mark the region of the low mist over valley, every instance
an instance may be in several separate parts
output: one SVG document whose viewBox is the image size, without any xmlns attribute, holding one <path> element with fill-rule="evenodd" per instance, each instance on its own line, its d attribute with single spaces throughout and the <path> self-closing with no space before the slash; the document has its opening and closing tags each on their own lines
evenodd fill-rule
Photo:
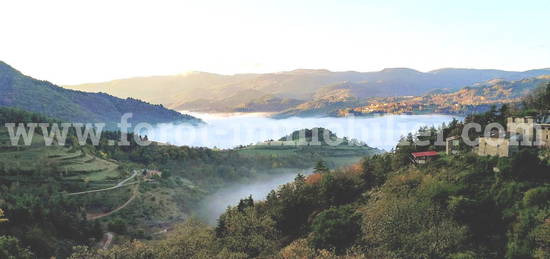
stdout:
<svg viewBox="0 0 550 259">
<path fill-rule="evenodd" d="M 140 1 L 2 0 L 0 4 L 2 27 L 0 45 L 0 259 L 482 259 L 550 259 L 550 43 L 549 0 L 501 1 L 394 0 L 390 1 L 192 0 Z"/>
<path fill-rule="evenodd" d="M 209 224 L 214 225 L 216 224 L 219 217 L 229 206 L 237 206 L 240 200 L 250 196 L 255 200 L 265 200 L 269 192 L 278 188 L 282 185 L 293 181 L 295 177 L 299 174 L 306 176 L 312 173 L 313 169 L 305 169 L 289 168 L 287 169 L 280 169 L 270 173 L 269 175 L 264 175 L 259 178 L 247 183 L 241 183 L 232 185 L 219 190 L 203 199 L 199 208 L 198 214 L 201 218 L 205 218 Z"/>
</svg>

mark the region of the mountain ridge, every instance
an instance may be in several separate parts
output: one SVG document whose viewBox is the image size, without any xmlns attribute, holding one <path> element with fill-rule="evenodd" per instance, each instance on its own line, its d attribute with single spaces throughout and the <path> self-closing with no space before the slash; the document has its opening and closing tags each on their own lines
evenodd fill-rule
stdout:
<svg viewBox="0 0 550 259">
<path fill-rule="evenodd" d="M 494 79 L 464 87 L 457 90 L 437 89 L 421 96 L 401 96 L 381 97 L 361 98 L 361 93 L 356 88 L 362 86 L 358 84 L 341 84 L 335 85 L 325 93 L 312 100 L 273 115 L 274 118 L 321 116 L 332 116 L 365 115 L 389 113 L 403 114 L 420 113 L 436 113 L 465 115 L 476 112 L 484 112 L 494 105 L 518 102 L 522 97 L 526 96 L 539 86 L 550 83 L 550 75 L 541 75 L 543 76 L 513 80 Z M 333 93 L 339 90 L 338 94 Z M 334 97 L 339 95 L 341 98 Z"/>
<path fill-rule="evenodd" d="M 157 104 L 161 104 L 173 109 L 200 112 L 231 112 L 244 110 L 253 112 L 278 111 L 282 108 L 289 108 L 277 102 L 273 102 L 272 106 L 261 106 L 255 105 L 267 96 L 290 100 L 296 100 L 297 105 L 313 100 L 321 93 L 338 84 L 357 84 L 349 89 L 361 98 L 402 96 L 407 95 L 421 96 L 437 89 L 447 89 L 455 90 L 478 83 L 497 78 L 501 78 L 505 80 L 516 80 L 550 74 L 550 69 L 546 68 L 529 70 L 520 72 L 489 69 L 445 68 L 424 72 L 409 68 L 397 67 L 371 72 L 343 71 L 331 71 L 324 69 L 298 69 L 273 73 L 224 75 L 205 72 L 197 72 L 168 76 L 158 76 L 121 79 L 100 83 L 63 86 L 70 89 L 93 92 L 105 92 L 123 98 L 129 97 L 141 99 Z M 334 98 L 343 98 L 337 94 L 347 91 L 334 91 Z"/>
<path fill-rule="evenodd" d="M 65 89 L 43 80 L 35 79 L 24 74 L 4 62 L 0 61 L 0 89 L 2 93 L 0 97 L 0 107 L 12 107 L 42 114 L 65 121 L 74 122 L 102 122 L 107 123 L 109 127 L 113 127 L 121 118 L 124 113 L 133 113 L 133 117 L 128 121 L 133 123 L 146 122 L 151 123 L 188 122 L 196 124 L 202 121 L 189 115 L 185 115 L 165 108 L 161 105 L 153 105 L 134 98 L 121 99 L 105 93 L 92 93 Z"/>
</svg>

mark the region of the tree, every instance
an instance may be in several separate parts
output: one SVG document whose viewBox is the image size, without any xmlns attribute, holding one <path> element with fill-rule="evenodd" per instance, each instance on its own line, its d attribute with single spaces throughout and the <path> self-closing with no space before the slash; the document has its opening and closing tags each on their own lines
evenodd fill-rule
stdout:
<svg viewBox="0 0 550 259">
<path fill-rule="evenodd" d="M 237 207 L 238 210 L 242 212 L 245 209 L 249 207 L 253 207 L 254 205 L 254 201 L 251 195 L 250 196 L 244 199 L 241 199 Z"/>
<path fill-rule="evenodd" d="M 183 223 L 177 225 L 167 238 L 161 241 L 155 252 L 155 258 L 214 258 L 218 250 L 216 246 L 214 231 L 208 226 L 206 224 L 194 219 L 188 219 Z"/>
<path fill-rule="evenodd" d="M 529 109 L 533 109 L 537 110 L 540 114 L 544 114 L 550 110 L 550 83 L 547 84 L 547 85 L 537 88 L 531 95 L 527 96 L 524 100 L 524 106 Z"/>
<path fill-rule="evenodd" d="M 344 174 L 341 172 L 334 172 L 333 174 L 329 174 L 324 176 L 321 180 L 319 187 L 319 193 L 321 200 L 322 204 L 324 204 L 328 207 L 333 206 L 338 206 L 346 204 L 351 202 L 357 199 L 361 193 L 361 188 L 363 185 L 363 181 L 358 177 L 354 177 Z"/>
<path fill-rule="evenodd" d="M 314 172 L 317 173 L 326 173 L 330 171 L 326 164 L 323 160 L 319 160 L 316 164 L 314 168 Z"/>
<path fill-rule="evenodd" d="M 256 211 L 254 207 L 248 207 L 243 211 L 233 208 L 228 209 L 219 219 L 218 226 L 216 230 L 216 235 L 223 247 L 234 253 L 243 253 L 247 254 L 249 258 L 257 257 L 263 254 L 269 254 L 275 251 L 278 233 L 275 227 L 275 223 L 271 217 L 261 215 Z"/>
<path fill-rule="evenodd" d="M 35 258 L 34 254 L 25 248 L 20 246 L 19 240 L 14 237 L 6 236 L 0 236 L 0 258 L 13 259 L 28 259 Z"/>
<path fill-rule="evenodd" d="M 512 157 L 511 162 L 511 173 L 512 177 L 516 180 L 523 180 L 546 179 L 548 172 L 548 166 L 542 163 L 540 159 L 536 150 L 528 149 L 522 149 L 519 153 Z"/>
<path fill-rule="evenodd" d="M 535 257 L 538 258 L 550 258 L 550 219 L 546 219 L 545 223 L 536 228 L 534 232 L 535 240 L 537 244 L 537 249 L 535 252 Z"/>
<path fill-rule="evenodd" d="M 326 210 L 318 214 L 315 218 L 312 225 L 312 233 L 310 242 L 312 246 L 318 249 L 334 249 L 337 253 L 341 253 L 354 244 L 356 239 L 360 236 L 360 223 L 361 217 L 351 207 L 347 206 L 346 207 L 332 208 Z"/>
</svg>

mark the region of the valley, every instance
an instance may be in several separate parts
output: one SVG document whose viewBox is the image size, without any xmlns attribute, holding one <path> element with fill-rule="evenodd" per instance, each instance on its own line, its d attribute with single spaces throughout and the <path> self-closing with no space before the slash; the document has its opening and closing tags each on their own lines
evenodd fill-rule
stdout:
<svg viewBox="0 0 550 259">
<path fill-rule="evenodd" d="M 462 221 L 462 209 L 456 211 L 455 206 L 472 206 L 482 213 L 484 204 L 492 200 L 475 200 L 493 187 L 513 185 L 514 180 L 526 185 L 517 192 L 546 192 L 540 184 L 549 165 L 544 151 L 526 150 L 520 154 L 526 158 L 484 158 L 476 156 L 471 149 L 456 157 L 443 155 L 445 146 L 435 145 L 436 132 L 444 137 L 461 132 L 466 122 L 487 123 L 494 121 L 503 122 L 507 116 L 529 116 L 544 111 L 548 91 L 540 87 L 548 82 L 547 76 L 514 81 L 497 80 L 449 93 L 436 92 L 422 97 L 382 97 L 368 100 L 380 102 L 345 110 L 330 105 L 327 114 L 305 109 L 308 116 L 293 115 L 288 118 L 272 111 L 263 113 L 244 112 L 221 114 L 191 112 L 188 116 L 198 123 L 183 123 L 179 120 L 154 123 L 148 131 L 127 134 L 128 145 L 114 145 L 124 134 L 116 131 L 103 131 L 97 144 L 86 142 L 79 144 L 73 130 L 68 131 L 68 140 L 63 145 L 57 137 L 52 146 L 45 146 L 45 127 L 33 133 L 30 145 L 12 145 L 7 128 L 0 129 L 0 205 L 7 220 L 2 233 L 17 238 L 39 258 L 60 257 L 101 258 L 100 254 L 132 256 L 141 249 L 168 258 L 176 256 L 178 247 L 193 249 L 187 253 L 221 257 L 251 258 L 269 254 L 294 254 L 305 248 L 309 257 L 341 255 L 345 251 L 352 253 L 351 245 L 363 246 L 360 236 L 377 249 L 365 253 L 387 255 L 395 251 L 403 256 L 411 251 L 390 246 L 392 242 L 409 243 L 402 235 L 387 234 L 417 224 L 399 220 L 396 228 L 388 228 L 386 223 L 402 216 L 388 204 L 400 204 L 417 221 L 423 218 L 420 235 L 428 238 L 426 242 L 417 240 L 413 243 L 425 251 L 432 241 L 443 235 L 459 236 L 461 241 L 478 234 L 477 221 Z M 20 123 L 59 122 L 63 120 L 11 107 L 0 109 L 0 122 Z M 458 103 L 471 106 L 505 104 L 464 116 L 460 111 L 453 114 L 438 114 L 437 107 Z M 429 149 L 443 157 L 425 166 L 411 164 L 410 154 Z M 458 241 L 443 242 L 431 252 L 440 255 L 467 248 Z M 473 250 L 482 255 L 492 242 L 503 243 L 501 233 L 492 232 L 495 225 L 487 223 L 487 229 L 478 230 L 493 233 L 494 239 Z M 520 165 L 527 166 L 523 160 L 529 160 L 529 172 L 515 178 L 491 174 L 497 169 L 514 173 Z M 484 182 L 457 184 L 452 179 L 468 181 L 469 177 L 482 177 Z M 494 208 L 488 220 L 493 221 L 507 209 Z M 416 145 L 421 138 L 427 138 L 429 146 Z M 149 145 L 140 145 L 137 140 L 152 140 Z M 545 213 L 537 207 L 528 207 L 538 213 Z M 379 234 L 363 233 L 364 229 L 369 229 Z M 406 199 L 399 196 L 411 189 Z M 339 231 L 347 228 L 345 239 Z M 517 108 L 523 102 L 529 109 Z M 546 226 L 537 218 L 538 227 Z M 199 247 L 196 238 L 207 247 Z M 502 248 L 492 248 L 503 254 Z M 508 205 L 519 201 L 508 200 Z M 404 142 L 411 145 L 396 146 Z M 410 230 L 407 235 L 418 234 Z"/>
<path fill-rule="evenodd" d="M 301 1 L 199 0 L 139 1 L 1 0 L 0 9 L 0 259 L 550 259 L 550 43 L 549 0 L 503 1 L 406 1 Z"/>
<path fill-rule="evenodd" d="M 55 220 L 49 228 L 65 230 L 52 232 L 41 225 L 32 226 L 50 234 L 39 241 L 23 239 L 40 257 L 55 253 L 59 256 L 66 256 L 69 251 L 55 246 L 55 242 L 66 242 L 90 245 L 99 241 L 103 236 L 103 232 L 116 233 L 111 242 L 120 243 L 127 238 L 149 239 L 162 237 L 156 233 L 191 217 L 197 217 L 212 224 L 227 206 L 234 206 L 242 193 L 248 193 L 261 200 L 270 189 L 292 180 L 298 171 L 307 173 L 318 160 L 326 160 L 329 168 L 337 168 L 359 160 L 365 156 L 377 154 L 383 151 L 365 145 L 336 147 L 328 146 L 270 146 L 267 142 L 234 149 L 216 150 L 200 147 L 175 146 L 158 143 L 143 147 L 135 145 L 120 147 L 108 145 L 109 140 L 120 138 L 117 134 L 105 132 L 98 146 L 88 145 L 80 146 L 73 142 L 63 145 L 45 146 L 41 131 L 34 133 L 31 146 L 11 146 L 7 131 L 4 127 L 0 132 L 0 170 L 0 183 L 5 186 L 19 186 L 18 192 L 0 191 L 2 197 L 1 204 L 11 222 L 4 231 L 21 238 L 17 233 L 27 233 L 29 226 L 20 225 L 25 221 L 12 220 L 16 214 L 23 220 L 33 211 L 42 211 L 37 220 L 60 216 L 53 213 L 65 213 L 74 220 L 73 227 L 84 229 L 82 235 L 93 243 L 76 240 L 65 236 L 75 230 L 62 228 L 63 222 Z M 6 115 L 3 119 L 16 118 L 22 122 L 31 122 L 41 118 L 26 112 L 1 108 L 0 113 Z M 163 173 L 161 177 L 147 177 L 141 173 L 145 169 L 156 169 Z M 212 204 L 209 200 L 225 191 L 228 198 Z M 33 197 L 32 207 L 27 207 L 19 203 L 25 197 Z M 65 206 L 57 212 L 46 212 L 47 207 Z M 37 248 L 39 242 L 45 242 L 42 248 Z M 206 202 L 211 207 L 203 207 Z M 258 186 L 252 191 L 251 186 Z"/>
</svg>

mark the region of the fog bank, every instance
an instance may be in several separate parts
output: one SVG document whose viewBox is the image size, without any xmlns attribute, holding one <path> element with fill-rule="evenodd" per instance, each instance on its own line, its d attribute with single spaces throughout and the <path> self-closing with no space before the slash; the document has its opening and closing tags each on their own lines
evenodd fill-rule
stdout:
<svg viewBox="0 0 550 259">
<path fill-rule="evenodd" d="M 311 173 L 311 170 L 291 169 L 281 169 L 281 172 L 276 174 L 264 176 L 249 183 L 243 184 L 235 184 L 226 188 L 221 189 L 205 198 L 202 202 L 198 213 L 200 218 L 213 225 L 216 224 L 218 217 L 225 211 L 228 206 L 236 206 L 240 200 L 251 195 L 255 201 L 265 199 L 271 190 L 275 190 L 281 185 L 293 181 L 298 174 L 307 175 Z"/>
<path fill-rule="evenodd" d="M 353 117 L 337 118 L 333 117 L 313 118 L 301 118 L 273 119 L 263 116 L 266 114 L 206 114 L 194 113 L 193 115 L 203 119 L 207 124 L 197 126 L 185 125 L 162 124 L 155 127 L 150 134 L 149 139 L 170 144 L 202 147 L 233 148 L 240 145 L 253 144 L 271 139 L 278 139 L 300 129 L 319 127 L 327 128 L 341 137 L 360 140 L 371 146 L 389 151 L 396 145 L 400 137 L 415 131 L 423 126 L 439 126 L 444 122 L 450 122 L 454 116 L 444 115 L 389 115 L 370 117 Z"/>
</svg>

